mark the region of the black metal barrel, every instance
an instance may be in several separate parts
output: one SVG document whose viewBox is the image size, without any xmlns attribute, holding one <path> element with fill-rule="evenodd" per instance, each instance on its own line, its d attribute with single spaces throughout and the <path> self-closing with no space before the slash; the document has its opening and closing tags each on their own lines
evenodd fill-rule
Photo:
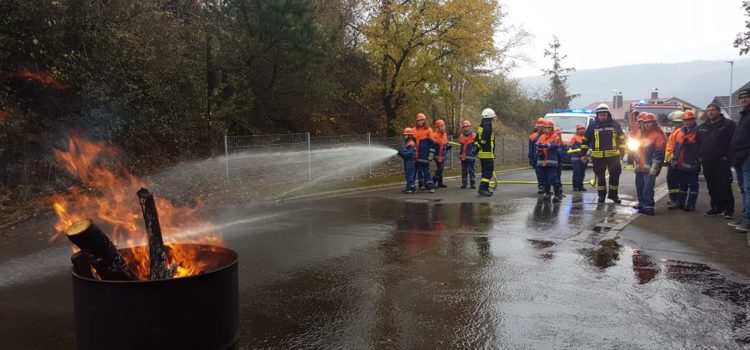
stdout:
<svg viewBox="0 0 750 350">
<path fill-rule="evenodd" d="M 145 281 L 106 281 L 90 279 L 73 274 L 75 320 L 78 349 L 237 349 L 239 334 L 238 301 L 238 268 L 237 255 L 234 251 L 216 246 L 198 245 L 200 252 L 198 260 L 208 259 L 216 268 L 199 275 L 165 280 Z M 126 250 L 119 250 L 125 255 Z"/>
</svg>

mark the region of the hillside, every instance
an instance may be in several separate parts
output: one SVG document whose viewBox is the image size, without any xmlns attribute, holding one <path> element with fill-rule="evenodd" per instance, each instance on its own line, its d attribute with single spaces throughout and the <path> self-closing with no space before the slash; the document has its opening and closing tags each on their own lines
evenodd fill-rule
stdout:
<svg viewBox="0 0 750 350">
<path fill-rule="evenodd" d="M 622 91 L 625 100 L 630 99 L 649 98 L 652 88 L 658 88 L 660 97 L 668 97 L 675 96 L 699 106 L 705 106 L 717 95 L 727 95 L 729 89 L 730 65 L 721 61 L 696 61 L 691 62 L 668 64 L 646 64 L 577 71 L 571 74 L 569 81 L 570 93 L 579 93 L 581 97 L 573 101 L 572 107 L 576 108 L 584 106 L 596 101 L 612 100 L 612 90 Z M 750 58 L 735 62 L 733 86 L 735 90 L 750 80 Z M 533 90 L 546 87 L 547 78 L 543 76 L 519 78 L 522 85 Z"/>
</svg>

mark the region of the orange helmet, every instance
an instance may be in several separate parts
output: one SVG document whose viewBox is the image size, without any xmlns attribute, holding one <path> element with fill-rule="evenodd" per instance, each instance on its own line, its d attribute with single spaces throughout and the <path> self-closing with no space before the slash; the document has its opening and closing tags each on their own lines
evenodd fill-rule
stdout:
<svg viewBox="0 0 750 350">
<path fill-rule="evenodd" d="M 549 120 L 545 120 L 544 123 L 544 127 L 549 127 L 554 128 L 555 125 L 553 121 Z"/>
<path fill-rule="evenodd" d="M 685 111 L 682 119 L 685 120 L 695 119 L 696 117 L 695 113 L 693 111 L 687 110 L 689 111 Z"/>
<path fill-rule="evenodd" d="M 444 126 L 445 124 L 445 123 L 442 119 L 438 119 L 435 123 L 435 127 L 437 127 Z"/>
<path fill-rule="evenodd" d="M 577 124 L 576 126 L 576 130 L 583 129 L 587 128 L 584 126 L 586 125 L 581 124 Z"/>
<path fill-rule="evenodd" d="M 462 127 L 464 127 L 471 126 L 471 125 L 470 121 L 466 120 L 465 119 L 462 123 Z"/>
<path fill-rule="evenodd" d="M 646 112 L 647 113 L 643 113 L 639 114 L 639 118 L 638 121 L 641 122 L 656 122 L 656 117 L 654 114 Z"/>
<path fill-rule="evenodd" d="M 545 119 L 543 118 L 538 118 L 536 121 L 536 125 L 537 127 L 541 126 L 543 127 L 545 123 Z"/>
<path fill-rule="evenodd" d="M 419 113 L 416 116 L 416 120 L 418 121 L 427 119 L 426 118 L 426 117 L 423 113 Z"/>
<path fill-rule="evenodd" d="M 403 129 L 403 135 L 413 135 L 413 129 L 409 127 L 407 127 Z"/>
</svg>

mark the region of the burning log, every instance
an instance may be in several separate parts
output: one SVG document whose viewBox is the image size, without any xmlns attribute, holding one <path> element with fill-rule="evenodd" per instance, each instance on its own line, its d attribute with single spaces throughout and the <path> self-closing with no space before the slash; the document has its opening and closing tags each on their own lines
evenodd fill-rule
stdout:
<svg viewBox="0 0 750 350">
<path fill-rule="evenodd" d="M 104 280 L 135 280 L 135 277 L 128 267 L 127 264 L 108 237 L 89 219 L 83 219 L 71 225 L 65 232 L 67 237 L 82 250 L 88 258 L 88 261 L 95 270 L 98 276 Z M 73 262 L 77 272 L 79 268 L 86 269 L 81 267 L 80 256 L 77 267 L 75 261 Z"/>
<path fill-rule="evenodd" d="M 148 189 L 141 188 L 137 193 L 143 213 L 148 238 L 148 242 L 150 263 L 150 275 L 149 279 L 153 280 L 158 279 L 168 279 L 173 277 L 175 272 L 176 265 L 168 268 L 165 248 L 162 237 L 158 214 L 153 195 Z"/>
<path fill-rule="evenodd" d="M 82 251 L 78 251 L 71 256 L 71 261 L 73 265 L 73 270 L 78 276 L 94 279 L 93 272 L 92 274 L 91 266 L 88 255 Z"/>
</svg>

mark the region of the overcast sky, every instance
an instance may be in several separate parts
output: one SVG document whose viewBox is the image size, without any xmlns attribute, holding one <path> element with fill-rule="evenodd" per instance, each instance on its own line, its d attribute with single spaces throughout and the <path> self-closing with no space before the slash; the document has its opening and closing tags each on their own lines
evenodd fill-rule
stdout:
<svg viewBox="0 0 750 350">
<path fill-rule="evenodd" d="M 745 29 L 745 18 L 740 0 L 500 0 L 508 14 L 506 20 L 515 25 L 523 25 L 533 36 L 531 44 L 519 50 L 528 56 L 533 62 L 523 64 L 511 74 L 515 77 L 541 75 L 540 69 L 551 65 L 551 61 L 543 56 L 544 49 L 555 34 L 560 39 L 562 52 L 569 57 L 563 62 L 566 67 L 574 67 L 579 70 L 644 63 L 669 63 L 699 60 L 726 60 L 739 59 L 738 50 L 731 45 L 737 33 Z"/>
</svg>

